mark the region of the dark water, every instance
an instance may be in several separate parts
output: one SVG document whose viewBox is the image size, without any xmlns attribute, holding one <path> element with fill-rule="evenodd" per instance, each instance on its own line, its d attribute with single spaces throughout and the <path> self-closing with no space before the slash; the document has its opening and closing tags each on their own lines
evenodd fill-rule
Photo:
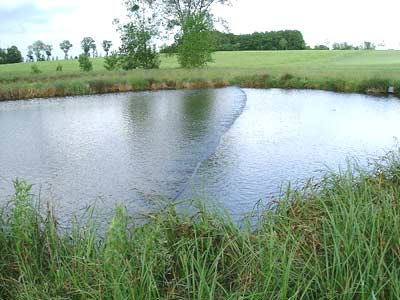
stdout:
<svg viewBox="0 0 400 300">
<path fill-rule="evenodd" d="M 279 191 L 282 184 L 319 175 L 315 171 L 327 166 L 337 169 L 339 165 L 345 165 L 346 157 L 355 157 L 364 163 L 367 157 L 379 155 L 392 148 L 400 131 L 400 100 L 312 91 L 254 90 L 241 90 L 236 87 L 216 90 L 192 91 L 170 91 L 10 102 L 0 103 L 0 201 L 6 201 L 12 192 L 11 180 L 19 176 L 34 184 L 34 192 L 53 202 L 60 214 L 67 216 L 96 201 L 98 208 L 106 214 L 118 203 L 123 203 L 133 212 L 147 211 L 147 200 L 160 196 L 175 199 L 184 198 L 196 194 L 223 205 L 233 214 L 241 214 L 249 211 L 259 199 L 268 199 Z"/>
</svg>

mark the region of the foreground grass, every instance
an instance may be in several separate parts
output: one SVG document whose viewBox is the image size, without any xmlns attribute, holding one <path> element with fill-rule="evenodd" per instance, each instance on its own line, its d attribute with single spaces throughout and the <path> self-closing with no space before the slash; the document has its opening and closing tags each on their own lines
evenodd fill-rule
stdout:
<svg viewBox="0 0 400 300">
<path fill-rule="evenodd" d="M 258 212 L 256 219 L 251 225 L 245 222 L 239 226 L 218 212 L 211 212 L 198 204 L 195 213 L 188 214 L 178 213 L 174 205 L 167 205 L 156 214 L 152 214 L 145 225 L 137 225 L 121 206 L 117 208 L 105 237 L 101 238 L 96 225 L 89 220 L 86 226 L 76 225 L 67 232 L 60 233 L 55 219 L 51 213 L 40 215 L 30 195 L 30 186 L 23 182 L 15 182 L 16 192 L 9 209 L 2 214 L 0 232 L 0 299 L 235 299 L 400 299 L 400 154 L 392 153 L 376 163 L 372 171 L 363 171 L 354 167 L 340 174 L 328 173 L 319 184 L 310 184 L 298 191 L 289 190 L 285 196 L 274 208 Z"/>
<path fill-rule="evenodd" d="M 217 52 L 214 56 L 215 61 L 206 68 L 194 70 L 179 69 L 175 57 L 162 56 L 161 69 L 155 70 L 113 71 L 109 72 L 104 69 L 104 59 L 93 59 L 94 71 L 89 73 L 79 72 L 78 61 L 41 62 L 37 64 L 42 74 L 31 74 L 31 64 L 27 63 L 11 65 L 0 65 L 0 100 L 26 99 L 37 97 L 46 97 L 79 95 L 116 92 L 167 89 L 200 88 L 218 87 L 232 85 L 238 85 L 242 87 L 279 88 L 297 88 L 318 89 L 342 92 L 352 92 L 376 94 L 386 94 L 389 86 L 394 86 L 400 95 L 400 51 L 256 51 L 252 52 Z M 63 66 L 63 72 L 56 72 L 56 68 L 59 63 Z"/>
</svg>

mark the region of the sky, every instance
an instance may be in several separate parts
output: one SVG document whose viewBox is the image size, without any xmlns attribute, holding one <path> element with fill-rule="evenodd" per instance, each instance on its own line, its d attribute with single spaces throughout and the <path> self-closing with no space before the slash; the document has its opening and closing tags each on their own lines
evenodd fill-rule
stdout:
<svg viewBox="0 0 400 300">
<path fill-rule="evenodd" d="M 348 42 L 357 46 L 367 39 L 384 48 L 400 49 L 400 0 L 394 0 L 232 0 L 232 6 L 216 6 L 213 10 L 214 14 L 226 20 L 230 31 L 237 34 L 277 30 L 294 29 L 300 30 L 303 34 L 307 44 L 312 46 L 316 44 L 331 44 L 335 42 Z M 62 53 L 58 46 L 62 40 L 69 39 L 74 46 L 70 54 L 76 55 L 81 52 L 79 45 L 83 37 L 91 36 L 96 40 L 99 49 L 102 40 L 112 40 L 117 46 L 119 37 L 112 22 L 115 18 L 122 18 L 126 14 L 121 0 L 0 0 L 0 49 L 16 44 L 25 55 L 28 46 L 35 40 L 42 40 L 55 48 L 53 55 L 63 57 Z"/>
</svg>

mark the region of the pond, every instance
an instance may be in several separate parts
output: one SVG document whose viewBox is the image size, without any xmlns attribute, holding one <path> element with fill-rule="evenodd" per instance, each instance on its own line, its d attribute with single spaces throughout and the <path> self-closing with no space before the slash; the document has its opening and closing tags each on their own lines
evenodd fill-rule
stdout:
<svg viewBox="0 0 400 300">
<path fill-rule="evenodd" d="M 33 192 L 43 200 L 52 202 L 58 213 L 64 217 L 78 213 L 94 202 L 98 210 L 107 215 L 117 204 L 122 203 L 133 213 L 147 211 L 149 200 L 160 198 L 181 199 L 196 196 L 224 207 L 234 215 L 241 215 L 250 211 L 259 200 L 268 201 L 279 194 L 280 189 L 290 181 L 296 182 L 319 176 L 320 169 L 346 167 L 346 158 L 351 157 L 365 164 L 368 157 L 375 157 L 393 149 L 400 132 L 400 101 L 394 98 L 380 98 L 354 94 L 340 94 L 319 91 L 279 90 L 259 90 L 230 88 L 212 90 L 147 92 L 8 102 L 0 103 L 0 202 L 8 201 L 13 192 L 12 179 L 22 178 L 33 184 Z"/>
</svg>

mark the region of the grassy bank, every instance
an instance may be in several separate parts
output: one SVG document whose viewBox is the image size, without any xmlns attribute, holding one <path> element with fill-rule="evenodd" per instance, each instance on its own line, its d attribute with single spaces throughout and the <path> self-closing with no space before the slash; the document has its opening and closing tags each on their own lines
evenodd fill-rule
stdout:
<svg viewBox="0 0 400 300">
<path fill-rule="evenodd" d="M 341 92 L 351 92 L 375 94 L 386 94 L 389 86 L 396 86 L 396 91 L 400 96 L 400 51 L 256 51 L 252 52 L 217 52 L 214 56 L 214 62 L 204 69 L 192 70 L 179 69 L 175 58 L 162 56 L 161 70 L 114 71 L 110 73 L 103 68 L 103 59 L 93 59 L 94 71 L 89 73 L 79 72 L 78 61 L 41 62 L 36 64 L 43 73 L 37 74 L 31 74 L 32 64 L 28 63 L 12 65 L 0 65 L 0 100 L 27 99 L 37 97 L 50 97 L 133 91 L 167 89 L 186 89 L 216 87 L 231 85 L 238 85 L 242 87 L 320 89 Z M 63 68 L 63 72 L 57 72 L 56 68 L 60 63 Z"/>
<path fill-rule="evenodd" d="M 147 225 L 135 225 L 135 219 L 129 217 L 122 207 L 117 208 L 105 238 L 100 238 L 97 226 L 89 221 L 86 226 L 75 226 L 64 234 L 59 233 L 53 214 L 40 215 L 29 193 L 30 186 L 23 182 L 15 183 L 16 193 L 10 207 L 2 213 L 0 232 L 0 299 L 213 299 L 400 299 L 400 157 L 397 151 L 378 161 L 371 171 L 362 171 L 354 167 L 341 174 L 328 173 L 319 184 L 309 184 L 299 191 L 289 191 L 273 210 L 258 211 L 256 224 L 238 226 L 220 213 L 211 212 L 199 205 L 195 214 L 178 214 L 171 204 L 149 218 Z"/>
</svg>

